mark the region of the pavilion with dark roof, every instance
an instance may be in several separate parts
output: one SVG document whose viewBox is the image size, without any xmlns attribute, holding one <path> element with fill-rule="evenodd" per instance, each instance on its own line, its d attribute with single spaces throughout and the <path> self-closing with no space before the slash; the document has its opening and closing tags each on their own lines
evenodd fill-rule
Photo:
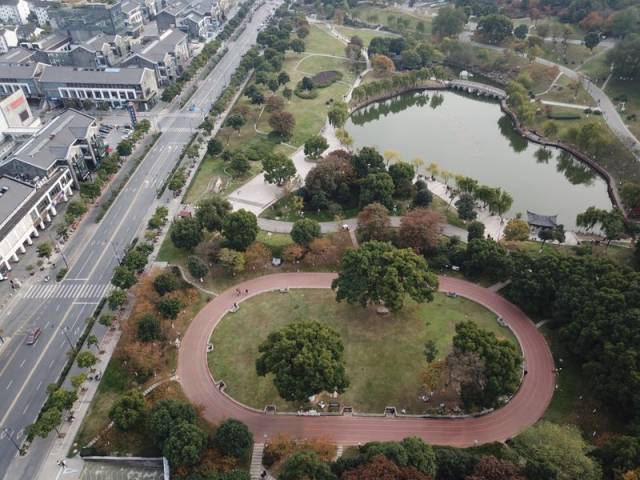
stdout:
<svg viewBox="0 0 640 480">
<path fill-rule="evenodd" d="M 557 215 L 544 215 L 538 214 L 527 210 L 527 221 L 530 228 L 537 231 L 541 229 L 552 229 L 557 227 Z"/>
</svg>

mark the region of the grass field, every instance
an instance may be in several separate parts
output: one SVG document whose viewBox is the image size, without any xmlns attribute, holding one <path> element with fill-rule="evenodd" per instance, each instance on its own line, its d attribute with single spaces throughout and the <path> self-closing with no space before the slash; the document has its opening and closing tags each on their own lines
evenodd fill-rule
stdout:
<svg viewBox="0 0 640 480">
<path fill-rule="evenodd" d="M 516 340 L 510 332 L 497 324 L 495 315 L 477 304 L 461 298 L 452 299 L 438 293 L 433 303 L 419 304 L 409 301 L 400 313 L 380 316 L 373 310 L 335 302 L 335 294 L 329 290 L 293 290 L 288 294 L 268 293 L 243 302 L 239 311 L 224 318 L 211 337 L 216 350 L 208 358 L 215 380 L 224 379 L 228 386 L 227 392 L 240 401 L 257 408 L 273 403 L 281 409 L 297 409 L 298 405 L 289 405 L 279 397 L 270 377 L 258 377 L 255 370 L 258 345 L 264 341 L 269 333 L 293 322 L 305 320 L 317 320 L 339 331 L 345 346 L 345 360 L 351 385 L 339 399 L 342 405 L 353 405 L 357 411 L 382 412 L 385 406 L 392 405 L 416 413 L 424 410 L 425 404 L 418 398 L 425 361 L 423 354 L 424 343 L 430 339 L 436 341 L 440 359 L 450 352 L 455 324 L 468 319 L 516 344 Z"/>
<path fill-rule="evenodd" d="M 579 45 L 571 43 L 567 44 L 565 48 L 562 44 L 560 39 L 557 43 L 549 42 L 544 42 L 542 57 L 553 62 L 571 67 L 573 69 L 579 68 L 580 65 L 590 58 L 600 53 L 604 47 L 596 47 L 593 52 L 583 45 Z"/>
<path fill-rule="evenodd" d="M 417 31 L 417 26 L 420 21 L 424 24 L 424 36 L 430 36 L 431 32 L 431 17 L 429 16 L 407 11 L 392 7 L 388 8 L 384 8 L 368 5 L 355 7 L 352 12 L 355 17 L 370 24 L 377 24 L 384 25 L 394 30 L 398 29 L 398 19 L 409 22 L 407 27 L 401 26 L 401 30 Z"/>
<path fill-rule="evenodd" d="M 338 25 L 335 26 L 337 31 L 349 39 L 353 36 L 358 36 L 363 42 L 366 48 L 372 39 L 376 37 L 386 37 L 397 36 L 396 34 L 389 32 L 381 30 L 367 29 L 361 29 Z"/>
<path fill-rule="evenodd" d="M 551 90 L 547 93 L 539 97 L 540 99 L 549 100 L 579 105 L 596 106 L 596 104 L 591 96 L 582 85 L 573 81 L 566 76 L 562 75 Z"/>
<path fill-rule="evenodd" d="M 612 78 L 607 85 L 606 92 L 614 104 L 618 104 L 624 101 L 625 107 L 625 111 L 621 113 L 623 119 L 636 138 L 640 138 L 640 81 L 629 81 L 617 80 Z"/>
</svg>

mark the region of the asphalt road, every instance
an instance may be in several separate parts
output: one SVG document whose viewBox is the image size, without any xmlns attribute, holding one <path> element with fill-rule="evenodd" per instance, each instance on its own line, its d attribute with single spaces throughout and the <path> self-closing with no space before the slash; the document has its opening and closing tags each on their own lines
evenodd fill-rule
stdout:
<svg viewBox="0 0 640 480">
<path fill-rule="evenodd" d="M 267 5 L 255 12 L 251 21 L 237 40 L 228 44 L 229 51 L 205 80 L 201 82 L 189 105 L 182 110 L 174 107 L 158 117 L 156 124 L 164 133 L 143 161 L 100 223 L 96 225 L 87 225 L 76 233 L 64 250 L 71 266 L 65 280 L 59 283 L 51 282 L 24 288 L 0 319 L 0 324 L 9 340 L 0 351 L 0 473 L 4 477 L 17 452 L 3 429 L 8 429 L 12 439 L 18 443 L 24 441 L 24 428 L 35 420 L 46 398 L 46 386 L 57 379 L 67 359 L 66 353 L 82 332 L 85 319 L 92 314 L 101 297 L 107 293 L 113 270 L 126 247 L 145 225 L 145 218 L 156 202 L 157 189 L 162 185 L 174 166 L 182 149 L 203 118 L 203 112 L 207 112 L 230 79 L 242 56 L 255 42 L 258 27 L 270 13 L 271 7 Z M 25 335 L 32 327 L 40 327 L 44 330 L 35 347 L 25 345 Z M 39 467 L 38 456 L 34 455 L 22 478 L 34 478 Z M 187 111 L 194 103 L 201 111 L 195 115 Z"/>
</svg>

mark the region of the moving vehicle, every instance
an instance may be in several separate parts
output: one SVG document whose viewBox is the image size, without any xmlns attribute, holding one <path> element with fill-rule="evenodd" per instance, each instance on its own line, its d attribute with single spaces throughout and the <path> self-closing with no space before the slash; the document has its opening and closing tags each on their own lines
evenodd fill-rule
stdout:
<svg viewBox="0 0 640 480">
<path fill-rule="evenodd" d="M 34 345 L 37 341 L 42 332 L 41 327 L 32 328 L 26 338 L 26 345 Z"/>
</svg>

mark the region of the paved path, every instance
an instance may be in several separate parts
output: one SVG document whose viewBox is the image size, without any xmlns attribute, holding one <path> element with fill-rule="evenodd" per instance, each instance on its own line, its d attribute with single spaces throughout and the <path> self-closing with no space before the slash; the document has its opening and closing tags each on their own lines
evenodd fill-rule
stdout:
<svg viewBox="0 0 640 480">
<path fill-rule="evenodd" d="M 290 233 L 293 226 L 293 222 L 289 222 L 262 218 L 258 218 L 258 225 L 261 230 L 276 233 Z M 330 233 L 338 231 L 343 228 L 344 224 L 348 226 L 351 232 L 357 229 L 357 218 L 351 218 L 346 220 L 338 221 L 320 222 L 321 233 Z M 466 242 L 468 233 L 467 230 L 448 224 L 441 224 L 442 234 L 449 237 L 458 236 L 461 240 Z M 399 227 L 401 219 L 399 216 L 392 216 L 390 218 L 392 227 Z"/>
<path fill-rule="evenodd" d="M 177 373 L 185 395 L 195 405 L 202 406 L 202 414 L 208 421 L 216 423 L 230 417 L 246 422 L 256 438 L 267 438 L 281 432 L 297 437 L 325 437 L 338 444 L 351 445 L 366 441 L 397 440 L 410 436 L 417 436 L 432 444 L 462 447 L 483 443 L 506 440 L 537 421 L 544 413 L 554 393 L 555 380 L 553 359 L 546 342 L 533 323 L 521 310 L 494 292 L 463 280 L 440 276 L 440 290 L 453 291 L 490 309 L 506 321 L 518 339 L 522 348 L 528 372 L 519 390 L 508 404 L 495 412 L 481 417 L 451 420 L 445 419 L 339 416 L 310 417 L 286 415 L 268 415 L 240 404 L 219 390 L 208 368 L 206 348 L 213 329 L 238 299 L 234 294 L 235 288 L 248 289 L 251 296 L 281 288 L 329 288 L 335 273 L 291 273 L 264 276 L 245 282 L 226 291 L 206 305 L 193 320 L 183 339 L 179 352 Z"/>
</svg>

